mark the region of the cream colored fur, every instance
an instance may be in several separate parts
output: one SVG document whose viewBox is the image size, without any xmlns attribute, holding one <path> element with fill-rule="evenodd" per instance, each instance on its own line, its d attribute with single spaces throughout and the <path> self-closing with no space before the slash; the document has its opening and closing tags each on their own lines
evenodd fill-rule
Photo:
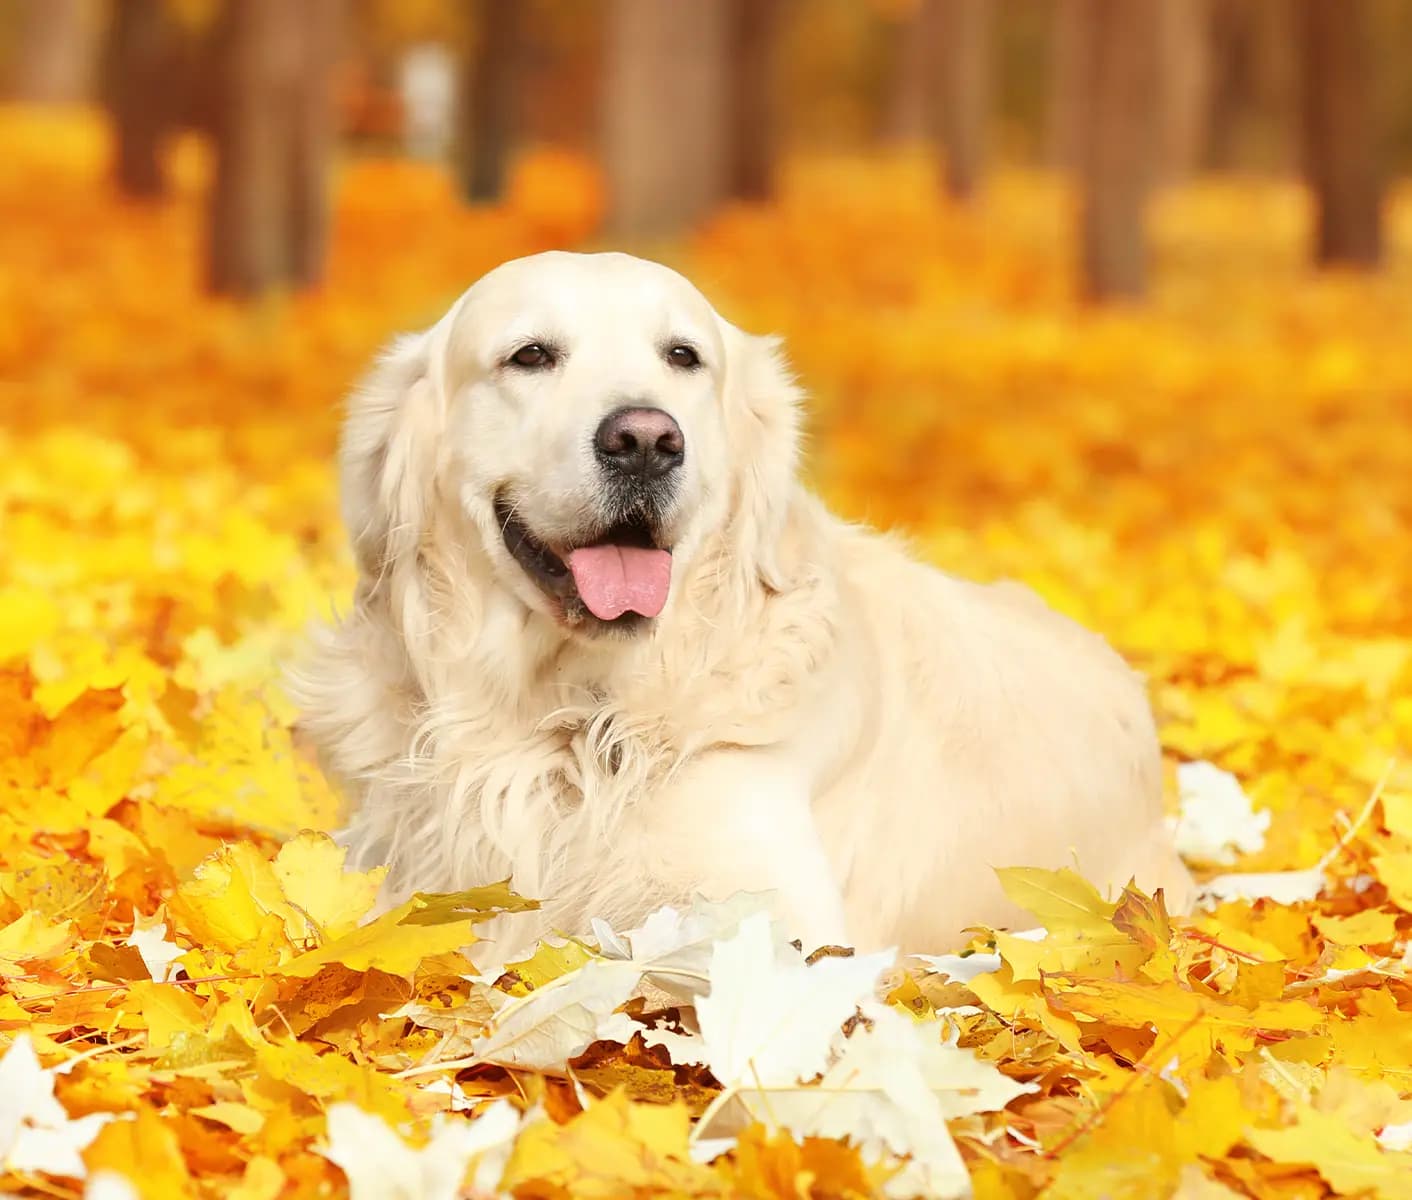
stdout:
<svg viewBox="0 0 1412 1200">
<path fill-rule="evenodd" d="M 515 917 L 500 932 L 507 952 L 545 931 L 583 932 L 592 916 L 628 924 L 661 903 L 772 889 L 779 912 L 803 941 L 942 950 L 968 925 L 1024 921 L 1000 893 L 993 866 L 1076 864 L 1100 885 L 1162 886 L 1181 904 L 1190 881 L 1168 845 L 1160 811 L 1159 754 L 1142 682 L 1104 643 L 1015 585 L 977 586 L 915 562 L 896 541 L 840 522 L 796 480 L 798 394 L 773 344 L 730 327 L 680 275 L 628 256 L 549 254 L 509 263 L 480 280 L 431 331 L 397 341 L 350 403 L 342 447 L 343 501 L 361 572 L 353 612 L 323 635 L 297 680 L 306 726 L 354 805 L 345 835 L 355 865 L 390 864 L 386 899 L 510 878 L 521 893 L 543 900 L 542 921 Z M 638 635 L 590 637 L 563 622 L 503 546 L 490 498 L 505 486 L 537 535 L 567 538 L 595 502 L 591 430 L 624 397 L 664 407 L 681 423 L 688 451 L 674 522 L 673 584 L 665 612 Z M 499 366 L 520 341 L 554 338 L 567 348 L 561 369 L 527 380 Z M 662 363 L 661 338 L 680 334 L 703 346 L 704 369 L 689 376 Z"/>
</svg>

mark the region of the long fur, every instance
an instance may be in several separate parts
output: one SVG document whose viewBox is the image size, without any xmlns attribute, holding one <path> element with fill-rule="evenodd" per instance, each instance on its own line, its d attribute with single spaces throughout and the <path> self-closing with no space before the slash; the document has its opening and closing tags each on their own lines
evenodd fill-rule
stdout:
<svg viewBox="0 0 1412 1200">
<path fill-rule="evenodd" d="M 351 399 L 340 452 L 344 510 L 360 571 L 352 612 L 320 637 L 295 679 L 304 725 L 347 790 L 353 815 L 343 835 L 358 868 L 388 863 L 387 898 L 502 879 L 546 904 L 539 925 L 520 919 L 509 939 L 584 929 L 590 916 L 628 922 L 658 903 L 740 888 L 782 890 L 782 912 L 808 937 L 934 949 L 967 923 L 1011 918 L 987 865 L 1071 860 L 1112 884 L 1133 873 L 1180 889 L 1186 880 L 1162 838 L 1155 739 L 1141 684 L 1102 643 L 1015 588 L 979 588 L 914 563 L 895 542 L 839 523 L 796 480 L 800 394 L 774 343 L 722 326 L 727 361 L 721 398 L 725 453 L 709 465 L 704 522 L 663 613 L 644 634 L 586 640 L 529 609 L 505 582 L 459 500 L 468 447 L 451 435 L 456 397 L 444 364 L 458 321 L 456 308 L 431 331 L 395 342 Z"/>
</svg>

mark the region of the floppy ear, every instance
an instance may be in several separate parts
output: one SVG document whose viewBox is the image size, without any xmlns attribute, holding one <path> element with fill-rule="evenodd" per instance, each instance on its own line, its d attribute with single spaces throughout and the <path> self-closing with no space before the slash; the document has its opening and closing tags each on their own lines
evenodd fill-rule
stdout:
<svg viewBox="0 0 1412 1200">
<path fill-rule="evenodd" d="M 780 591 L 788 584 L 787 566 L 779 554 L 784 525 L 798 490 L 797 473 L 800 436 L 800 404 L 803 396 L 784 359 L 781 338 L 756 336 L 727 325 L 728 356 L 725 403 L 727 435 L 736 470 L 736 489 L 730 518 L 735 548 L 767 586 Z"/>
<path fill-rule="evenodd" d="M 444 417 L 440 400 L 430 385 L 427 333 L 395 339 L 350 397 L 340 445 L 340 476 L 342 511 L 363 583 L 378 580 L 397 560 L 414 551 L 429 510 L 434 485 L 436 436 Z"/>
<path fill-rule="evenodd" d="M 362 576 L 373 581 L 395 564 L 414 555 L 428 525 L 436 495 L 438 451 L 447 419 L 446 355 L 448 345 L 464 296 L 430 330 L 393 339 L 349 398 L 339 454 L 342 513 Z"/>
</svg>

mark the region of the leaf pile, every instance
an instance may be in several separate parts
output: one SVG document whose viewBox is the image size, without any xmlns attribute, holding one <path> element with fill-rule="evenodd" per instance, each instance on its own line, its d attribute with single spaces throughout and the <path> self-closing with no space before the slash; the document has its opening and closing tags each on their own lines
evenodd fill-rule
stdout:
<svg viewBox="0 0 1412 1200">
<path fill-rule="evenodd" d="M 433 169 L 377 160 L 342 166 L 331 281 L 323 293 L 240 310 L 199 296 L 200 146 L 177 147 L 175 199 L 155 210 L 122 204 L 103 183 L 103 132 L 96 120 L 0 111 L 0 413 L 0 1191 L 105 1197 L 679 1196 L 830 1197 L 880 1195 L 1286 1197 L 1412 1194 L 1412 787 L 1412 536 L 1412 204 L 1393 211 L 1394 268 L 1379 280 L 1304 275 L 1305 201 L 1273 183 L 1202 183 L 1169 196 L 1155 215 L 1159 294 L 1143 311 L 1089 314 L 1071 304 L 1069 197 L 1049 180 L 1002 176 L 976 211 L 949 209 L 917 163 L 800 162 L 772 206 L 722 213 L 676 255 L 735 321 L 781 331 L 814 394 L 813 475 L 842 511 L 907 528 L 929 556 L 970 576 L 1017 575 L 1111 638 L 1152 676 L 1186 849 L 1226 899 L 1188 919 L 1134 889 L 1106 900 L 1073 873 L 1007 869 L 1002 880 L 1040 931 L 980 931 L 967 947 L 901 965 L 831 953 L 807 964 L 746 901 L 671 913 L 502 964 L 476 931 L 528 904 L 502 888 L 420 898 L 366 923 L 378 876 L 347 873 L 328 838 L 338 801 L 290 733 L 292 713 L 273 685 L 276 663 L 351 581 L 330 471 L 338 399 L 389 332 L 430 322 L 469 280 L 505 257 L 591 237 L 602 203 L 594 173 L 569 158 L 531 156 L 504 206 L 465 210 Z"/>
</svg>

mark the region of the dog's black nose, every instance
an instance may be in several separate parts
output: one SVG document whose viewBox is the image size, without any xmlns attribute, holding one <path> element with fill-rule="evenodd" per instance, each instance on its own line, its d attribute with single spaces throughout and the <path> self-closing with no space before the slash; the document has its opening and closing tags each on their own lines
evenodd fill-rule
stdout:
<svg viewBox="0 0 1412 1200">
<path fill-rule="evenodd" d="M 604 467 L 620 474 L 648 479 L 656 479 L 679 467 L 684 459 L 684 439 L 680 427 L 671 415 L 659 408 L 623 407 L 607 415 L 599 425 L 594 440 L 597 456 Z"/>
</svg>

